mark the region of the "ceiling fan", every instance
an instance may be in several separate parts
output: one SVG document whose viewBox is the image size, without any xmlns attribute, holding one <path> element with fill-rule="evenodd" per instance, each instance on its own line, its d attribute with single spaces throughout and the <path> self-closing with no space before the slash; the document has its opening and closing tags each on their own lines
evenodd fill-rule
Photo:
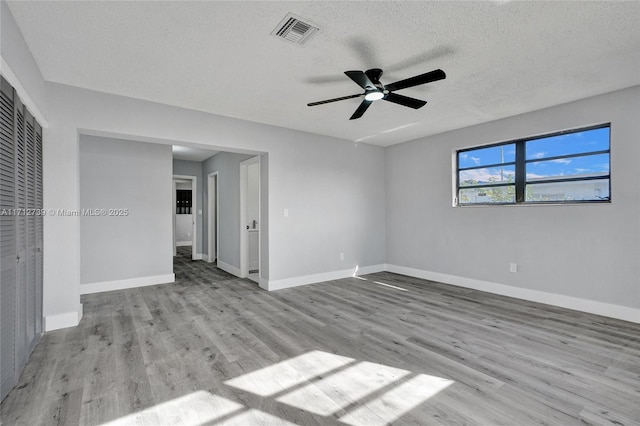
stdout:
<svg viewBox="0 0 640 426">
<path fill-rule="evenodd" d="M 350 118 L 351 120 L 360 118 L 374 101 L 381 99 L 415 109 L 423 107 L 427 102 L 417 99 L 401 95 L 393 92 L 403 89 L 447 78 L 445 72 L 439 69 L 392 83 L 384 85 L 380 82 L 380 78 L 383 74 L 383 70 L 376 68 L 365 71 L 345 71 L 345 74 L 366 91 L 366 92 L 347 96 L 309 103 L 308 106 L 315 106 L 338 101 L 365 96 L 363 101 Z"/>
</svg>

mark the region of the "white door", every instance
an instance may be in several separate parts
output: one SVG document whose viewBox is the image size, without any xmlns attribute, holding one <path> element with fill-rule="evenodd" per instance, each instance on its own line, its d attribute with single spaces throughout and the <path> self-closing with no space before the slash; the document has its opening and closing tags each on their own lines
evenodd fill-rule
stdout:
<svg viewBox="0 0 640 426">
<path fill-rule="evenodd" d="M 260 267 L 260 223 L 261 219 L 260 210 L 260 157 L 257 156 L 240 163 L 240 186 L 241 194 L 240 222 L 241 226 L 240 235 L 240 276 L 243 278 L 247 277 L 255 282 L 259 282 Z"/>
</svg>

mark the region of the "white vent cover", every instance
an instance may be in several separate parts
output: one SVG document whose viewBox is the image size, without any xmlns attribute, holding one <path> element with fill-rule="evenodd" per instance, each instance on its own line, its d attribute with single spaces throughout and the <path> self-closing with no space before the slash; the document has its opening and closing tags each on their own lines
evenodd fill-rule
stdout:
<svg viewBox="0 0 640 426">
<path fill-rule="evenodd" d="M 304 45 L 311 39 L 313 35 L 319 31 L 319 28 L 310 22 L 291 13 L 288 13 L 278 25 L 270 34 L 299 45 Z"/>
</svg>

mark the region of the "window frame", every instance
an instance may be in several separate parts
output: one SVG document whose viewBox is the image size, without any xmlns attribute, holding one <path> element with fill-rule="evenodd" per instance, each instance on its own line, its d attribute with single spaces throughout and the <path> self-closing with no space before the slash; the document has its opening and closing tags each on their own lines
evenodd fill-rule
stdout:
<svg viewBox="0 0 640 426">
<path fill-rule="evenodd" d="M 559 131 L 501 142 L 486 144 L 460 149 L 454 151 L 454 207 L 497 206 L 540 205 L 595 204 L 610 204 L 612 199 L 611 182 L 611 122 Z M 531 141 L 594 130 L 609 128 L 608 149 L 570 154 L 566 154 L 549 157 L 526 159 L 526 144 Z M 597 176 L 567 177 L 552 177 L 533 182 L 527 182 L 526 173 L 527 165 L 531 163 L 599 155 L 608 154 L 609 167 L 607 175 Z M 609 195 L 607 199 L 593 200 L 570 200 L 526 201 L 526 185 L 548 184 L 568 182 L 578 182 L 608 179 Z M 508 145 L 514 145 L 515 151 L 515 157 L 514 161 L 460 168 L 460 154 L 479 150 Z M 503 183 L 486 183 L 464 186 L 460 186 L 460 172 L 468 170 L 502 167 L 513 166 L 515 171 L 513 182 Z M 515 191 L 514 202 L 483 202 L 461 203 L 460 198 L 460 189 L 479 188 L 493 188 L 513 186 Z"/>
</svg>

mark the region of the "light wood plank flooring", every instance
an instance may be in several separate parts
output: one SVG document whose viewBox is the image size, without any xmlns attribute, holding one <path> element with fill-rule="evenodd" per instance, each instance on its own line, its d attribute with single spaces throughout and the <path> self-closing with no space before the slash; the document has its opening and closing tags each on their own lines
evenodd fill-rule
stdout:
<svg viewBox="0 0 640 426">
<path fill-rule="evenodd" d="M 2 425 L 120 425 L 127 424 L 242 425 L 265 424 L 335 425 L 586 425 L 640 425 L 640 325 L 392 274 L 382 273 L 273 292 L 262 291 L 251 281 L 238 279 L 207 263 L 178 256 L 175 266 L 178 281 L 172 284 L 83 296 L 84 317 L 78 327 L 47 333 L 38 344 L 18 384 L 1 405 Z"/>
</svg>

